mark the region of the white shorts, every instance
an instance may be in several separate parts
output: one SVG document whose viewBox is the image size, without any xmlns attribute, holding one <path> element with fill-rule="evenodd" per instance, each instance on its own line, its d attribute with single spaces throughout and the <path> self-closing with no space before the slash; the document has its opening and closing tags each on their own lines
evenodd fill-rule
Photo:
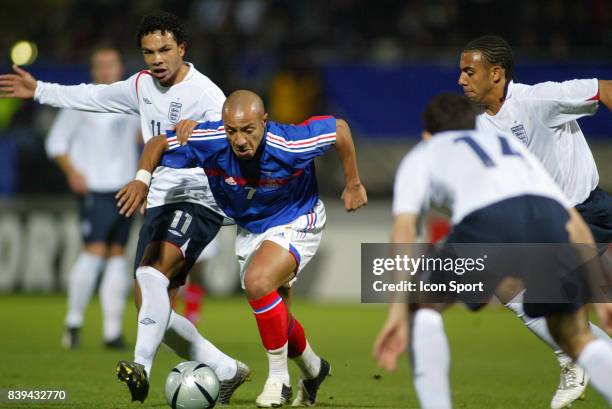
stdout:
<svg viewBox="0 0 612 409">
<path fill-rule="evenodd" d="M 235 244 L 235 251 L 240 267 L 240 276 L 242 288 L 245 289 L 244 276 L 252 257 L 264 241 L 269 240 L 279 245 L 291 253 L 296 260 L 298 267 L 294 278 L 284 285 L 289 288 L 297 279 L 299 273 L 307 264 L 317 252 L 321 239 L 326 220 L 325 206 L 320 199 L 311 212 L 299 217 L 288 224 L 273 227 L 260 234 L 250 232 L 238 226 Z"/>
<path fill-rule="evenodd" d="M 219 232 L 215 237 L 204 249 L 200 254 L 196 262 L 196 263 L 205 261 L 209 261 L 219 254 L 220 250 L 220 246 L 218 236 L 219 238 Z"/>
</svg>

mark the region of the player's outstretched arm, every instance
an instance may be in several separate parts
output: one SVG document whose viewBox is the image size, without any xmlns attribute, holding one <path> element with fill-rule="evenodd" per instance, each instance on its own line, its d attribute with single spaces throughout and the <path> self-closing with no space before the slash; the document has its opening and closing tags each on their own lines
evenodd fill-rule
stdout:
<svg viewBox="0 0 612 409">
<path fill-rule="evenodd" d="M 0 75 L 0 98 L 13 98 L 30 99 L 34 97 L 37 84 L 36 79 L 30 74 L 16 65 L 14 63 L 12 67 L 16 74 L 4 74 Z"/>
<path fill-rule="evenodd" d="M 598 80 L 599 90 L 599 98 L 600 102 L 606 106 L 610 110 L 612 110 L 612 80 Z"/>
<path fill-rule="evenodd" d="M 356 157 L 356 153 L 349 126 L 344 120 L 338 119 L 336 122 L 336 139 L 335 148 L 342 165 L 345 181 L 345 187 L 341 197 L 344 202 L 345 209 L 350 212 L 354 211 L 367 204 L 367 194 L 365 188 L 362 184 L 359 175 Z"/>
<path fill-rule="evenodd" d="M 119 213 L 129 218 L 139 207 L 144 206 L 148 192 L 152 173 L 158 165 L 164 152 L 168 147 L 167 139 L 165 135 L 158 135 L 150 140 L 146 143 L 138 163 L 138 171 L 134 180 L 130 182 L 119 191 L 116 196 L 117 202 L 117 206 L 120 208 Z"/>
</svg>

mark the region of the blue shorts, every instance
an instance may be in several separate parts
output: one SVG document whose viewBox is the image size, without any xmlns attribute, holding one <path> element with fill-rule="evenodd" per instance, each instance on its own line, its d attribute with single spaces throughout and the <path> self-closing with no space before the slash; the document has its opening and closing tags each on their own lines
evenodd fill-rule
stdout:
<svg viewBox="0 0 612 409">
<path fill-rule="evenodd" d="M 590 228 L 596 243 L 605 244 L 606 246 L 612 242 L 612 195 L 598 187 L 596 187 L 585 201 L 575 207 L 581 215 Z"/>
<path fill-rule="evenodd" d="M 143 226 L 140 231 L 135 260 L 134 271 L 140 266 L 147 245 L 152 242 L 167 242 L 177 247 L 182 252 L 185 262 L 185 268 L 181 273 L 171 279 L 170 289 L 184 284 L 188 273 L 206 246 L 214 239 L 223 223 L 223 217 L 204 206 L 192 203 L 183 202 L 164 205 L 146 209 Z"/>
<path fill-rule="evenodd" d="M 454 226 L 446 241 L 448 243 L 568 243 L 569 239 L 565 226 L 569 218 L 568 212 L 561 204 L 554 200 L 538 196 L 526 195 L 501 201 L 473 212 L 464 218 L 461 222 Z M 575 312 L 582 304 L 574 303 L 552 304 L 526 302 L 524 306 L 526 314 L 533 317 Z M 484 303 L 465 303 L 470 309 L 475 310 L 481 309 Z M 525 282 L 527 288 L 525 296 L 529 300 L 529 277 L 521 277 Z M 504 278 L 500 276 L 498 283 Z"/>
<path fill-rule="evenodd" d="M 91 192 L 86 195 L 79 198 L 79 207 L 80 227 L 83 240 L 86 244 L 101 242 L 108 245 L 113 244 L 125 245 L 128 239 L 131 220 L 119 214 L 115 198 L 116 192 L 112 193 L 101 193 Z"/>
</svg>

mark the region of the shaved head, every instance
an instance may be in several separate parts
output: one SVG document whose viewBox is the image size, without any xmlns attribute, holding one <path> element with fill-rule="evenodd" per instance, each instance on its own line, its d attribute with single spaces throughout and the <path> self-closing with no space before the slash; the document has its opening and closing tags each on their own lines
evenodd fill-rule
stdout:
<svg viewBox="0 0 612 409">
<path fill-rule="evenodd" d="M 256 93 L 246 90 L 239 90 L 230 94 L 223 105 L 222 112 L 222 117 L 224 124 L 226 134 L 234 152 L 240 159 L 250 159 L 255 156 L 263 138 L 266 126 L 267 116 L 262 99 Z"/>
<path fill-rule="evenodd" d="M 265 110 L 263 102 L 260 96 L 253 92 L 248 90 L 237 90 L 228 96 L 223 106 L 222 112 L 225 121 L 225 118 L 234 120 L 243 119 L 248 116 L 255 118 L 262 118 L 265 114 Z"/>
</svg>

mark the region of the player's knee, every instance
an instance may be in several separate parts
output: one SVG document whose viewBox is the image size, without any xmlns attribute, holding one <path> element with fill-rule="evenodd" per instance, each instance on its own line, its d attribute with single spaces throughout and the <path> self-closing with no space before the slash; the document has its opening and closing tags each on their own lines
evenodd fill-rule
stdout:
<svg viewBox="0 0 612 409">
<path fill-rule="evenodd" d="M 271 281 L 266 276 L 255 271 L 249 271 L 245 277 L 245 290 L 248 298 L 252 300 L 254 299 L 258 299 L 268 294 L 276 289 Z"/>
<path fill-rule="evenodd" d="M 103 257 L 107 257 L 108 252 L 108 249 L 105 243 L 99 242 L 92 242 L 94 243 L 89 243 L 85 245 L 85 251 L 96 256 Z"/>
<path fill-rule="evenodd" d="M 125 248 L 123 245 L 117 244 L 112 244 L 109 249 L 108 254 L 109 257 L 114 257 L 123 256 L 125 252 Z"/>
</svg>

